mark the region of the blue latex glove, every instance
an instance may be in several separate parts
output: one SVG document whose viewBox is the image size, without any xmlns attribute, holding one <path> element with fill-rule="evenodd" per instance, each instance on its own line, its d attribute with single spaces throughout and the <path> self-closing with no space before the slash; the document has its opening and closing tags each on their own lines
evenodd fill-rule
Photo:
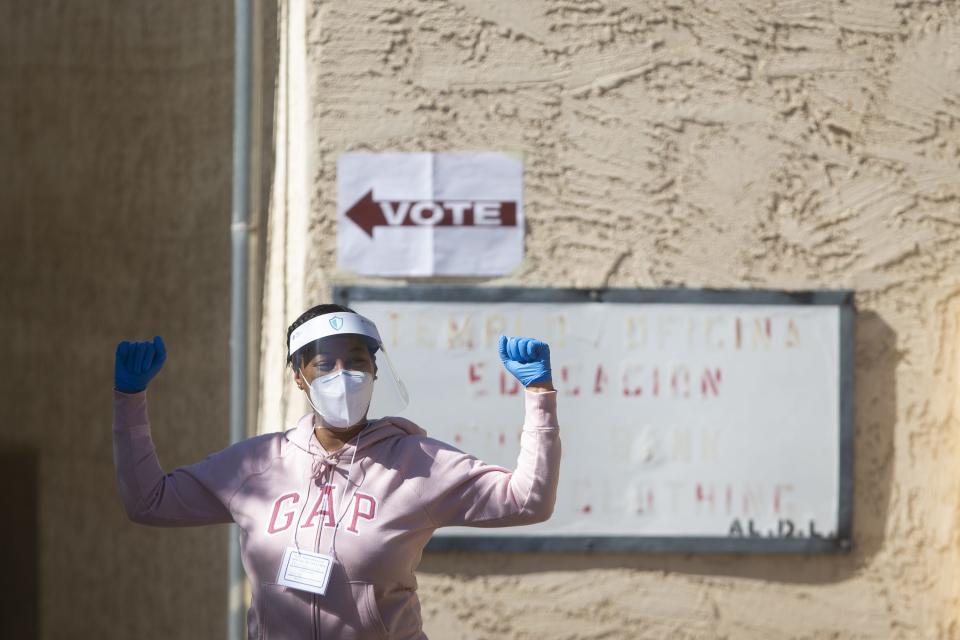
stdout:
<svg viewBox="0 0 960 640">
<path fill-rule="evenodd" d="M 166 359 L 166 351 L 164 343 L 160 336 L 156 336 L 153 341 L 137 342 L 122 341 L 117 345 L 115 365 L 115 389 L 125 393 L 135 393 L 145 390 L 149 382 L 161 369 Z"/>
<path fill-rule="evenodd" d="M 523 337 L 512 337 L 500 336 L 498 345 L 500 357 L 506 369 L 512 374 L 526 387 L 532 383 L 550 381 L 552 377 L 550 363 L 549 345 L 539 340 Z"/>
</svg>

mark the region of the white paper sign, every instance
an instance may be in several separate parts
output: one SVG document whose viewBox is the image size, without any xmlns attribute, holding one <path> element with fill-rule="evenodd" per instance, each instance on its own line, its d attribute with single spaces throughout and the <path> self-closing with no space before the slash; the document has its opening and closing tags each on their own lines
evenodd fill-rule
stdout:
<svg viewBox="0 0 960 640">
<path fill-rule="evenodd" d="M 350 305 L 377 323 L 386 345 L 410 391 L 411 403 L 405 414 L 434 436 L 493 464 L 515 468 L 523 410 L 522 389 L 502 367 L 495 343 L 500 334 L 538 337 L 550 343 L 563 450 L 558 503 L 550 521 L 524 528 L 444 529 L 437 534 L 586 536 L 831 537 L 838 531 L 839 459 L 839 310 L 836 306 L 602 303 L 382 302 L 355 300 Z"/>
<path fill-rule="evenodd" d="M 334 560 L 327 555 L 289 547 L 285 551 L 278 573 L 277 583 L 291 588 L 318 594 L 324 595 L 328 585 Z"/>
<path fill-rule="evenodd" d="M 365 275 L 398 276 L 491 276 L 504 274 L 519 266 L 523 258 L 524 224 L 522 162 L 515 158 L 501 153 L 377 153 L 355 152 L 341 155 L 337 163 L 338 267 Z"/>
</svg>

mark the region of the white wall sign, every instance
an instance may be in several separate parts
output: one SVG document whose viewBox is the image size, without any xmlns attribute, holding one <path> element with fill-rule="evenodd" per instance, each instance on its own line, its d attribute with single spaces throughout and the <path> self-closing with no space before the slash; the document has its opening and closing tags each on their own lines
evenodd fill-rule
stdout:
<svg viewBox="0 0 960 640">
<path fill-rule="evenodd" d="M 621 293 L 619 302 L 594 302 L 582 291 L 459 289 L 456 295 L 438 288 L 369 289 L 342 288 L 336 296 L 375 321 L 410 391 L 411 404 L 405 415 L 439 438 L 494 464 L 514 467 L 522 413 L 521 388 L 501 367 L 495 345 L 499 334 L 537 336 L 550 343 L 564 449 L 558 504 L 551 520 L 535 526 L 511 529 L 443 529 L 431 544 L 493 548 L 593 548 L 606 546 L 640 549 L 830 551 L 848 547 L 849 527 L 851 419 L 850 388 L 852 309 L 844 292 L 816 292 L 812 304 L 799 304 L 788 294 L 773 292 L 635 292 L 646 301 L 629 302 L 631 292 Z"/>
<path fill-rule="evenodd" d="M 499 153 L 379 153 L 355 152 L 341 155 L 337 162 L 338 267 L 366 275 L 399 276 L 481 276 L 502 275 L 517 267 L 522 262 L 524 231 L 522 162 L 516 158 Z"/>
</svg>

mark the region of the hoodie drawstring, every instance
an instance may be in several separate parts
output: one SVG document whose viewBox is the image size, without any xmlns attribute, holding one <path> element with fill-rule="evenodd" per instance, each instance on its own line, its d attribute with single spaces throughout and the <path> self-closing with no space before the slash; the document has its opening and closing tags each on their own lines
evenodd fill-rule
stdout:
<svg viewBox="0 0 960 640">
<path fill-rule="evenodd" d="M 343 491 L 340 501 L 341 509 L 339 515 L 336 512 L 336 506 L 334 509 L 334 528 L 333 535 L 329 549 L 330 555 L 336 558 L 336 551 L 335 546 L 337 533 L 339 529 L 339 525 L 349 508 L 350 503 L 355 499 L 361 483 L 355 483 L 351 482 L 356 455 L 360 447 L 361 429 L 357 436 L 347 473 Z M 347 492 L 348 494 L 350 484 L 354 485 L 353 495 L 348 499 Z M 317 542 L 317 549 L 319 549 L 319 536 Z M 322 526 L 318 528 L 318 536 L 322 527 Z M 360 467 L 362 471 L 362 461 Z"/>
<path fill-rule="evenodd" d="M 303 514 L 309 505 L 312 486 L 316 484 L 332 494 L 334 488 L 333 475 L 340 462 L 340 452 L 322 455 L 314 454 L 311 450 L 312 459 L 306 495 L 303 505 L 300 510 L 294 530 L 294 545 L 299 552 L 298 534 Z M 359 448 L 362 430 L 357 436 L 347 473 L 346 480 L 340 502 L 342 508 L 338 516 L 335 506 L 334 511 L 330 516 L 334 519 L 334 530 L 329 551 L 334 558 L 336 557 L 335 547 L 336 535 L 339 525 L 349 508 L 350 502 L 355 498 L 366 472 L 364 472 L 359 483 L 350 482 L 356 457 Z M 319 553 L 319 547 L 324 524 L 322 519 L 317 524 L 313 552 Z M 347 494 L 351 484 L 355 485 L 353 494 L 348 501 Z"/>
<path fill-rule="evenodd" d="M 303 515 L 310 502 L 312 487 L 316 482 L 320 487 L 324 485 L 324 475 L 328 475 L 328 483 L 331 476 L 332 478 L 332 469 L 336 468 L 339 460 L 338 454 L 329 454 L 323 457 L 313 455 L 310 473 L 307 484 L 307 490 L 303 505 L 300 510 L 294 530 L 294 546 L 299 552 L 298 534 Z M 322 528 L 322 521 L 319 526 Z M 320 540 L 317 539 L 317 546 Z M 314 551 L 318 548 L 315 546 Z"/>
<path fill-rule="evenodd" d="M 339 453 L 336 453 L 323 456 L 315 456 L 313 460 L 310 480 L 308 486 L 308 493 L 313 485 L 316 484 L 321 487 L 323 491 L 330 491 L 332 496 L 333 486 L 333 474 L 339 463 Z M 321 535 L 324 525 L 323 518 L 317 524 L 313 552 L 319 552 L 319 546 Z"/>
</svg>

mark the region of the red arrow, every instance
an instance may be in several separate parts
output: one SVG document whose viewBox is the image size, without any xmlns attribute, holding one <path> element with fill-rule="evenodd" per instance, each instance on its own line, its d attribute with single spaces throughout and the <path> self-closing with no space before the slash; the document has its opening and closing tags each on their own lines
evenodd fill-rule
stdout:
<svg viewBox="0 0 960 640">
<path fill-rule="evenodd" d="M 345 215 L 362 229 L 372 238 L 374 226 L 386 226 L 386 219 L 379 205 L 373 200 L 372 188 L 347 211 Z"/>
<path fill-rule="evenodd" d="M 371 189 L 347 210 L 345 216 L 359 226 L 368 236 L 373 237 L 374 228 L 378 226 L 474 226 L 480 228 L 494 228 L 517 225 L 517 202 L 507 201 L 452 201 L 448 203 L 428 201 L 375 201 Z M 481 203 L 486 207 L 496 205 L 492 211 L 481 212 L 478 217 L 476 210 Z M 411 210 L 415 211 L 420 207 L 420 221 L 414 219 Z M 391 213 L 392 221 L 388 221 L 384 207 Z M 429 208 L 430 213 L 425 215 L 423 207 Z M 442 209 L 442 217 L 438 215 Z"/>
</svg>

